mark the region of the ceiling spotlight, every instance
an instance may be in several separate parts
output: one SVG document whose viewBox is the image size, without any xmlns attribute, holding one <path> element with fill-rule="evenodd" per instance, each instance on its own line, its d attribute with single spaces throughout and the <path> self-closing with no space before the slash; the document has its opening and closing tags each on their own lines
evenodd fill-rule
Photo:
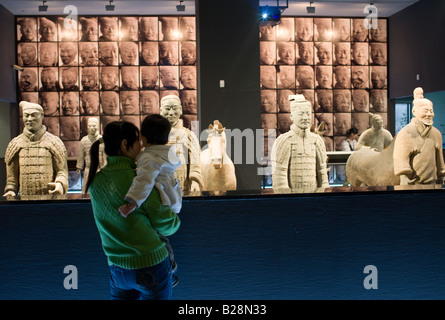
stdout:
<svg viewBox="0 0 445 320">
<path fill-rule="evenodd" d="M 108 11 L 114 11 L 115 7 L 116 6 L 112 5 L 113 1 L 109 1 L 109 5 L 106 5 L 105 7 L 107 12 Z"/>
<path fill-rule="evenodd" d="M 39 12 L 46 12 L 48 8 L 48 6 L 44 4 L 48 1 L 42 1 L 43 4 L 38 7 Z"/>
<path fill-rule="evenodd" d="M 279 7 L 260 6 L 260 16 L 262 21 L 275 22 L 279 22 L 281 18 L 281 11 Z"/>
<path fill-rule="evenodd" d="M 310 2 L 310 6 L 307 7 L 306 10 L 307 8 L 307 13 L 310 14 L 314 14 L 315 12 L 315 7 L 312 6 L 313 2 Z"/>
<path fill-rule="evenodd" d="M 181 11 L 185 11 L 185 5 L 182 4 L 183 1 L 181 0 L 178 2 L 178 6 L 177 4 L 176 8 L 178 12 Z"/>
</svg>

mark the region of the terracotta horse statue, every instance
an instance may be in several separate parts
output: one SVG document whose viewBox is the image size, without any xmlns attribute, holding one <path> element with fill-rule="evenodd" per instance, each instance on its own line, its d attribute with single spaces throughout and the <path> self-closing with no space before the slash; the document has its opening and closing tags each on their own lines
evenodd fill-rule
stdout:
<svg viewBox="0 0 445 320">
<path fill-rule="evenodd" d="M 227 154 L 226 151 L 226 142 L 225 127 L 216 119 L 213 124 L 210 124 L 207 130 L 208 136 L 207 140 L 208 148 L 202 151 L 200 156 L 201 172 L 203 177 L 204 183 L 203 191 L 219 191 L 236 190 L 237 182 L 236 180 L 235 169 L 233 162 Z"/>
<path fill-rule="evenodd" d="M 392 186 L 400 184 L 400 177 L 394 174 L 394 157 L 393 159 L 394 146 L 397 136 L 391 141 L 389 146 L 381 151 L 380 152 L 373 148 L 367 147 L 363 147 L 356 151 L 354 151 L 348 159 L 346 165 L 346 176 L 351 186 Z"/>
</svg>

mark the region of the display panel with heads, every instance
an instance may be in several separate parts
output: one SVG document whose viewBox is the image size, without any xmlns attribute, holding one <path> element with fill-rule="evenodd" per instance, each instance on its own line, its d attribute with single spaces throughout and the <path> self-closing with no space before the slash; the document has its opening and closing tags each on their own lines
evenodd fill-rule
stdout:
<svg viewBox="0 0 445 320">
<path fill-rule="evenodd" d="M 263 127 L 275 127 L 277 135 L 287 132 L 289 127 L 286 123 L 290 110 L 287 96 L 295 94 L 303 94 L 313 107 L 313 125 L 317 126 L 324 121 L 326 130 L 323 136 L 326 143 L 327 151 L 340 151 L 338 141 L 345 139 L 345 131 L 352 126 L 358 128 L 360 133 L 369 127 L 368 112 L 380 113 L 386 125 L 388 106 L 388 73 L 387 18 L 378 18 L 378 29 L 367 29 L 363 18 L 331 17 L 281 17 L 287 21 L 283 26 L 260 25 L 259 35 L 260 45 L 260 75 L 261 105 L 258 110 L 262 113 Z M 289 37 L 288 30 L 293 30 L 293 35 Z M 295 81 L 290 77 L 295 75 Z"/>
<path fill-rule="evenodd" d="M 197 96 L 196 17 L 190 16 L 79 16 L 74 25 L 65 25 L 65 16 L 17 16 L 15 20 L 16 28 L 16 64 L 24 69 L 17 74 L 18 102 L 25 100 L 41 104 L 45 113 L 44 123 L 49 131 L 62 138 L 71 156 L 75 157 L 80 140 L 86 133 L 83 124 L 86 117 L 100 117 L 100 133 L 108 122 L 116 120 L 127 120 L 139 126 L 146 115 L 159 112 L 160 99 L 167 94 L 174 94 L 180 97 L 183 107 L 183 125 L 191 129 L 191 122 L 197 118 Z"/>
</svg>

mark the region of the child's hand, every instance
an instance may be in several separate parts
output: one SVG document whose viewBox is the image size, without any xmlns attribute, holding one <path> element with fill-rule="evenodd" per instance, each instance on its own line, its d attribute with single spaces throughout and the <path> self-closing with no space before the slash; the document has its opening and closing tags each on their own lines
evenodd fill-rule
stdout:
<svg viewBox="0 0 445 320">
<path fill-rule="evenodd" d="M 128 203 L 124 205 L 123 205 L 118 209 L 121 215 L 126 218 L 129 214 L 135 210 L 136 206 L 134 203 Z"/>
</svg>

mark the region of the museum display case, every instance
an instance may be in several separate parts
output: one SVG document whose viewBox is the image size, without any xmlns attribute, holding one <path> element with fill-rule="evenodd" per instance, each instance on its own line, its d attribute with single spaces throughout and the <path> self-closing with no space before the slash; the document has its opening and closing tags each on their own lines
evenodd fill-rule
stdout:
<svg viewBox="0 0 445 320">
<path fill-rule="evenodd" d="M 61 16 L 16 16 L 16 31 L 17 64 L 23 68 L 18 77 L 18 101 L 27 100 L 42 104 L 45 112 L 44 123 L 50 132 L 61 138 L 68 152 L 69 186 L 68 196 L 81 193 L 84 180 L 76 165 L 80 141 L 87 133 L 87 120 L 92 117 L 100 119 L 99 132 L 108 121 L 119 119 L 133 121 L 138 127 L 146 114 L 159 111 L 159 100 L 167 94 L 179 95 L 182 105 L 184 126 L 191 128 L 191 121 L 199 118 L 197 102 L 196 23 L 194 16 L 81 16 L 75 26 L 66 25 Z M 380 115 L 386 128 L 388 119 L 387 19 L 379 18 L 377 29 L 366 29 L 360 18 L 313 17 L 283 16 L 279 25 L 260 24 L 259 34 L 260 48 L 260 84 L 262 129 L 269 129 L 263 140 L 269 140 L 270 129 L 278 137 L 290 129 L 289 94 L 302 94 L 312 105 L 312 124 L 316 126 L 323 122 L 326 128 L 322 134 L 328 154 L 328 178 L 330 188 L 348 186 L 344 167 L 350 154 L 339 149 L 347 129 L 354 125 L 361 133 L 370 127 L 368 112 Z M 270 194 L 272 176 L 265 174 L 257 193 Z M 264 143 L 264 154 L 269 155 L 268 144 Z"/>
</svg>

